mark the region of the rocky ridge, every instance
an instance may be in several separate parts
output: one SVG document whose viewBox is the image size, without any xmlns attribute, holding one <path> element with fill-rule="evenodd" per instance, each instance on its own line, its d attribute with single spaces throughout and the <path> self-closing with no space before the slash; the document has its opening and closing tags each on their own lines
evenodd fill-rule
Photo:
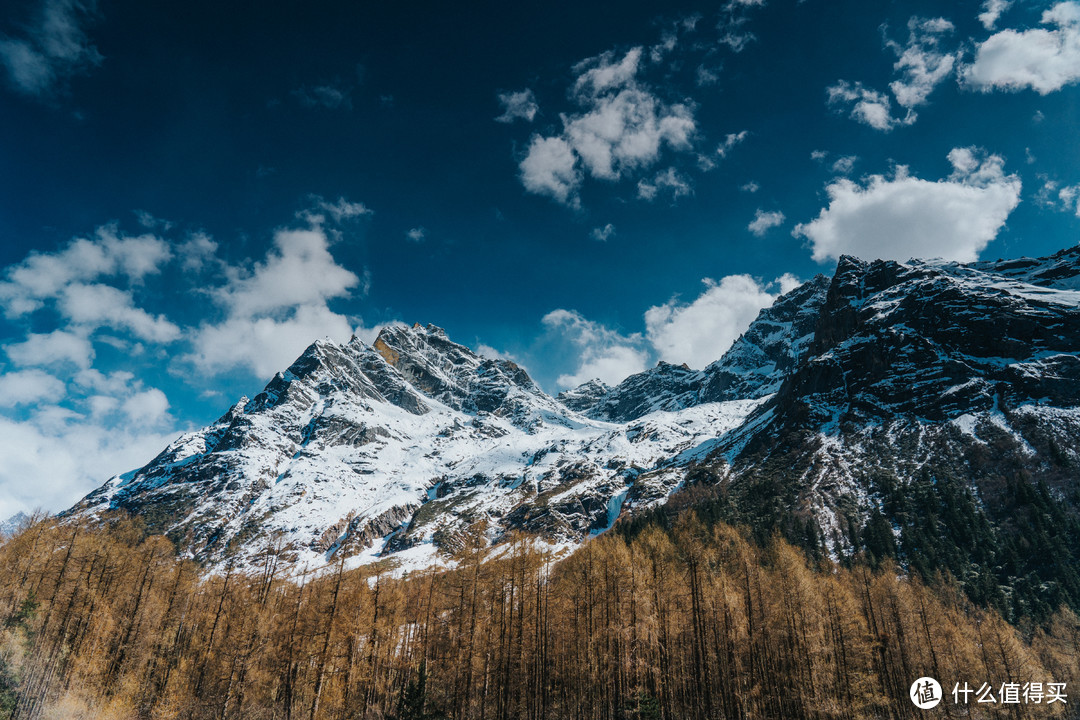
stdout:
<svg viewBox="0 0 1080 720">
<path fill-rule="evenodd" d="M 596 380 L 552 399 L 514 362 L 482 358 L 433 326 L 387 327 L 372 344 L 317 342 L 252 400 L 242 399 L 213 425 L 179 439 L 143 468 L 112 479 L 70 511 L 84 515 L 121 508 L 141 514 L 152 528 L 168 533 L 192 556 L 211 563 L 248 562 L 274 546 L 298 564 L 320 564 L 343 552 L 356 564 L 392 556 L 404 563 L 426 563 L 455 551 L 467 526 L 484 519 L 491 543 L 518 529 L 535 533 L 569 547 L 609 528 L 617 518 L 664 503 L 674 490 L 700 483 L 729 498 L 732 519 L 796 535 L 836 557 L 870 547 L 881 518 L 901 540 L 911 511 L 896 504 L 924 478 L 957 479 L 975 509 L 997 523 L 994 507 L 1013 507 L 1020 482 L 1042 487 L 1070 518 L 1080 506 L 1076 469 L 1080 463 L 1080 250 L 1073 247 L 1048 258 L 972 263 L 862 261 L 843 257 L 832 277 L 818 276 L 767 307 L 722 358 L 702 370 L 663 363 L 612 388 Z"/>
</svg>

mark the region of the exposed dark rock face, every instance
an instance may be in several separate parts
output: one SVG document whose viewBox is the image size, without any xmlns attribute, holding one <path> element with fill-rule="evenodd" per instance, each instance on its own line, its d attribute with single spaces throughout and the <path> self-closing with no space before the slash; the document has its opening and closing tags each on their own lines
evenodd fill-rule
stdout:
<svg viewBox="0 0 1080 720">
<path fill-rule="evenodd" d="M 1075 529 L 1076 561 L 1080 558 L 1080 249 L 1071 248 L 1051 257 L 967 264 L 841 260 L 832 278 L 818 276 L 767 307 L 722 358 L 700 371 L 663 362 L 612 387 L 595 380 L 551 399 L 513 362 L 480 357 L 433 326 L 386 327 L 373 344 L 316 342 L 251 400 L 242 399 L 213 425 L 180 438 L 143 468 L 111 480 L 69 512 L 94 514 L 115 507 L 139 513 L 154 530 L 167 532 L 193 556 L 211 563 L 252 559 L 261 549 L 282 541 L 290 559 L 315 563 L 339 553 L 370 559 L 407 550 L 454 551 L 476 521 L 486 521 L 488 540 L 498 542 L 515 530 L 530 530 L 554 542 L 577 543 L 609 528 L 618 517 L 658 506 L 681 486 L 705 486 L 719 494 L 714 514 L 767 534 L 778 531 L 822 553 L 891 552 L 912 565 L 939 562 L 961 577 L 965 566 L 993 567 L 1002 588 L 1013 582 L 1000 573 L 1028 574 L 1078 600 L 1063 578 L 1041 566 L 1028 568 L 1019 538 L 1049 524 Z M 946 554 L 927 556 L 936 527 Z M 975 535 L 986 540 L 979 552 L 964 547 Z M 1052 602 L 1049 595 L 1022 602 Z"/>
<path fill-rule="evenodd" d="M 676 411 L 702 403 L 761 398 L 776 392 L 782 382 L 806 356 L 829 284 L 829 278 L 820 274 L 807 283 L 782 296 L 770 307 L 763 310 L 755 321 L 721 358 L 701 371 L 661 362 L 655 368 L 629 377 L 612 389 L 595 380 L 558 397 L 572 403 L 573 408 L 594 418 L 615 422 L 627 422 L 659 410 Z"/>
</svg>

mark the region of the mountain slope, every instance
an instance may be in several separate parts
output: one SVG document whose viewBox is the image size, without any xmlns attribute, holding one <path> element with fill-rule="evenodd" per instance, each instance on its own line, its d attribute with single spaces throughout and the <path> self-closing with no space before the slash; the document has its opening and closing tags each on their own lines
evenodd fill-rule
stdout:
<svg viewBox="0 0 1080 720">
<path fill-rule="evenodd" d="M 658 506 L 683 486 L 707 487 L 714 516 L 749 526 L 764 539 L 777 530 L 815 552 L 842 558 L 858 551 L 891 556 L 928 572 L 941 567 L 1001 602 L 1053 604 L 1055 596 L 1080 600 L 1080 577 L 1066 568 L 1080 556 L 1080 249 L 1071 248 L 1048 258 L 972 263 L 861 261 L 842 257 L 832 278 L 820 276 L 776 300 L 719 360 L 702 370 L 662 363 L 611 388 L 596 380 L 552 399 L 511 361 L 483 359 L 433 326 L 387 327 L 372 344 L 317 342 L 252 400 L 242 400 L 212 426 L 180 438 L 144 468 L 111 480 L 70 511 L 78 514 L 124 508 L 142 515 L 154 530 L 167 532 L 192 556 L 214 564 L 250 561 L 275 544 L 295 563 L 323 564 L 340 551 L 359 563 L 389 556 L 420 564 L 459 546 L 464 529 L 482 519 L 494 544 L 516 529 L 538 533 L 553 543 L 574 545 L 610 527 L 618 517 Z M 1018 590 L 1024 578 L 1034 578 L 1036 594 Z M 1046 561 L 1056 549 L 1064 560 Z"/>
<path fill-rule="evenodd" d="M 435 550 L 453 550 L 464 527 L 483 516 L 493 520 L 489 537 L 496 542 L 512 528 L 540 532 L 553 542 L 577 542 L 610 526 L 624 504 L 642 506 L 664 500 L 682 477 L 665 469 L 674 455 L 739 424 L 757 401 L 714 403 L 683 414 L 658 413 L 640 422 L 621 426 L 586 418 L 548 397 L 513 363 L 482 358 L 430 325 L 386 328 L 370 347 L 355 339 L 345 345 L 316 341 L 288 370 L 277 375 L 256 398 L 240 401 L 212 426 L 178 439 L 144 468 L 109 481 L 72 510 L 79 514 L 122 508 L 141 515 L 155 531 L 167 532 L 193 556 L 210 562 L 247 561 L 271 545 L 283 545 L 288 560 L 322 565 L 338 550 L 370 560 L 383 549 L 425 562 Z"/>
</svg>

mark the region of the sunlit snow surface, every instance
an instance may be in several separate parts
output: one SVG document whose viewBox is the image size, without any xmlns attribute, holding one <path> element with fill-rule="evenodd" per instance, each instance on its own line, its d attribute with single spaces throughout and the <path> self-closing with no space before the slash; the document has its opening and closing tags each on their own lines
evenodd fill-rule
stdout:
<svg viewBox="0 0 1080 720">
<path fill-rule="evenodd" d="M 906 478 L 935 461 L 941 447 L 961 458 L 964 447 L 1006 444 L 1038 467 L 1036 444 L 1053 440 L 1067 462 L 1080 463 L 1073 439 L 1080 436 L 1076 346 L 1080 297 L 1080 250 L 1072 248 L 1048 258 L 966 264 L 941 262 L 867 263 L 843 257 L 832 280 L 820 275 L 767 308 L 722 358 L 701 371 L 663 363 L 612 388 L 595 381 L 552 399 L 512 362 L 482 358 L 433 327 L 388 327 L 373 344 L 317 342 L 253 400 L 242 400 L 214 425 L 181 437 L 141 470 L 115 477 L 72 510 L 94 516 L 112 508 L 132 509 L 178 539 L 191 555 L 221 569 L 228 562 L 255 567 L 265 549 L 278 548 L 298 573 L 331 566 L 344 554 L 347 568 L 377 562 L 397 574 L 435 565 L 449 566 L 466 529 L 484 520 L 488 542 L 497 546 L 519 529 L 535 534 L 555 552 L 564 552 L 610 529 L 619 517 L 663 502 L 686 482 L 688 470 L 703 462 L 735 482 L 774 451 L 791 453 L 790 475 L 801 489 L 798 503 L 817 520 L 830 552 L 844 544 L 844 513 L 875 507 L 865 478 L 878 470 Z"/>
<path fill-rule="evenodd" d="M 99 511 L 136 497 L 142 509 L 180 497 L 183 511 L 167 523 L 172 531 L 218 527 L 203 543 L 205 557 L 221 562 L 216 550 L 237 539 L 233 562 L 255 563 L 254 555 L 282 537 L 290 546 L 290 557 L 297 567 L 318 567 L 330 562 L 335 551 L 369 525 L 366 547 L 350 547 L 350 566 L 392 557 L 398 567 L 407 569 L 442 562 L 432 538 L 441 529 L 459 532 L 475 519 L 491 518 L 490 541 L 500 541 L 509 528 L 498 521 L 542 498 L 548 514 L 541 525 L 529 526 L 528 517 L 510 525 L 541 531 L 552 545 L 575 544 L 610 527 L 624 507 L 640 507 L 662 502 L 681 480 L 681 474 L 662 471 L 681 453 L 711 441 L 739 425 L 764 399 L 708 403 L 676 411 L 657 411 L 628 423 L 601 422 L 568 410 L 541 393 L 511 387 L 512 413 L 464 412 L 425 395 L 422 415 L 387 401 L 326 387 L 342 362 L 336 353 L 361 354 L 365 363 L 383 361 L 357 340 L 343 348 L 325 342 L 307 352 L 328 365 L 300 379 L 290 372 L 280 376 L 283 391 L 240 404 L 214 426 L 181 437 L 141 472 L 114 478 L 83 503 L 86 510 Z M 439 512 L 416 513 L 426 504 Z"/>
</svg>

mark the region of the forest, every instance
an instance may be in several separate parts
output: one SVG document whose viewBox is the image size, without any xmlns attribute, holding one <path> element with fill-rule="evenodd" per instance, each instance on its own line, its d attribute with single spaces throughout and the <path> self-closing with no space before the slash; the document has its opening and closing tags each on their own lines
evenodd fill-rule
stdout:
<svg viewBox="0 0 1080 720">
<path fill-rule="evenodd" d="M 1010 625 L 991 605 L 976 605 L 950 575 L 913 576 L 892 561 L 837 563 L 807 554 L 776 535 L 762 543 L 747 531 L 685 511 L 663 523 L 639 523 L 630 533 L 616 528 L 557 560 L 546 545 L 522 534 L 492 550 L 479 523 L 459 539 L 454 568 L 401 574 L 387 562 L 348 571 L 341 559 L 315 572 L 285 566 L 280 548 L 267 547 L 257 571 L 211 573 L 179 557 L 171 540 L 147 534 L 137 519 L 117 517 L 96 525 L 38 517 L 0 545 L 0 719 L 203 720 L 474 720 L 663 720 L 957 717 L 1074 718 L 1080 693 L 1064 702 L 978 702 L 954 703 L 953 687 L 989 685 L 996 700 L 1004 683 L 1065 683 L 1065 693 L 1080 687 L 1080 619 L 1065 605 L 1041 621 L 1023 618 Z M 909 686 L 922 675 L 939 680 L 945 700 L 933 711 L 919 710 L 908 698 Z"/>
</svg>

